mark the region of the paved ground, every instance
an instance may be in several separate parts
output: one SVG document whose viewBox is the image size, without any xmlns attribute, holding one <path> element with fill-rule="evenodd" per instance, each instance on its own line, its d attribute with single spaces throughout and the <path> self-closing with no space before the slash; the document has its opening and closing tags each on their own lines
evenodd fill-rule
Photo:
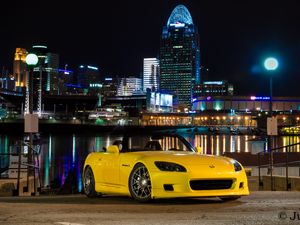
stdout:
<svg viewBox="0 0 300 225">
<path fill-rule="evenodd" d="M 239 200 L 232 202 L 223 202 L 216 198 L 206 199 L 187 199 L 157 200 L 147 204 L 140 204 L 129 198 L 108 196 L 100 198 L 92 199 L 87 198 L 83 195 L 53 196 L 21 197 L 4 197 L 0 198 L 0 224 L 3 225 L 72 225 L 109 225 L 114 224 L 123 225 L 136 224 L 140 225 L 147 224 L 155 225 L 182 224 L 186 225 L 195 224 L 231 225 L 236 224 L 300 224 L 300 192 L 264 192 L 252 192 L 250 196 L 244 197 Z"/>
</svg>

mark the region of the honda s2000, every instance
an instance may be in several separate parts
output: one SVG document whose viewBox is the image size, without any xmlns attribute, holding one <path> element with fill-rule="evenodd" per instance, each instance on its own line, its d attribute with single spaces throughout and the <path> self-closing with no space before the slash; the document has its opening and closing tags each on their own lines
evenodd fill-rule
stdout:
<svg viewBox="0 0 300 225">
<path fill-rule="evenodd" d="M 143 202 L 158 198 L 195 197 L 218 197 L 224 200 L 233 200 L 249 194 L 247 179 L 245 171 L 242 165 L 234 159 L 220 156 L 208 155 L 203 154 L 180 135 L 174 134 L 159 134 L 149 137 L 134 137 L 124 136 L 122 140 L 118 141 L 107 147 L 105 151 L 90 153 L 86 158 L 83 170 L 83 181 L 85 194 L 89 197 L 98 196 L 102 194 L 110 194 L 131 196 L 138 201 Z"/>
</svg>

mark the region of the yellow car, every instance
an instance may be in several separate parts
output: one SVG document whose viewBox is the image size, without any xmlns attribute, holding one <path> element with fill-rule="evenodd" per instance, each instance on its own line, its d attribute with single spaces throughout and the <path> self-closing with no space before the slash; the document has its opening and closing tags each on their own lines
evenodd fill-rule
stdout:
<svg viewBox="0 0 300 225">
<path fill-rule="evenodd" d="M 240 163 L 233 159 L 225 157 L 201 154 L 198 148 L 193 147 L 186 139 L 179 135 L 175 134 L 158 134 L 151 137 L 136 137 L 124 136 L 122 140 L 116 142 L 112 145 L 108 146 L 103 152 L 94 152 L 89 154 L 86 159 L 83 170 L 83 175 L 84 193 L 89 197 L 93 197 L 105 194 L 123 195 L 130 196 L 140 202 L 144 202 L 154 199 L 163 198 L 192 197 L 219 197 L 224 200 L 234 200 L 242 196 L 249 195 L 247 179 L 245 171 L 243 167 Z"/>
</svg>

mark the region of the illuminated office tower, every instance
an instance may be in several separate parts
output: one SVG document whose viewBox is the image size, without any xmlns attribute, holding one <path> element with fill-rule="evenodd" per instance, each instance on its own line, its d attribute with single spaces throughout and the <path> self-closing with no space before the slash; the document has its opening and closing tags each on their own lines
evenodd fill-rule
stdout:
<svg viewBox="0 0 300 225">
<path fill-rule="evenodd" d="M 172 12 L 167 22 L 166 26 L 163 27 L 160 50 L 160 87 L 161 91 L 168 91 L 177 96 L 179 101 L 179 108 L 191 107 L 193 85 L 200 83 L 200 55 L 198 31 L 187 8 L 182 5 L 178 5 Z"/>
<path fill-rule="evenodd" d="M 156 58 L 144 58 L 143 71 L 143 91 L 146 92 L 147 88 L 148 88 L 153 91 L 157 91 L 159 86 L 158 87 L 159 79 L 159 60 Z"/>
<path fill-rule="evenodd" d="M 84 93 L 94 95 L 100 92 L 101 87 L 102 87 L 100 74 L 99 69 L 99 68 L 94 66 L 88 65 L 80 65 L 78 69 L 77 80 L 78 85 L 84 90 Z"/>
<path fill-rule="evenodd" d="M 40 117 L 42 113 L 42 99 L 43 95 L 48 94 L 58 94 L 58 72 L 59 58 L 58 54 L 50 53 L 47 46 L 41 45 L 34 45 L 30 52 L 35 53 L 38 57 L 38 63 L 33 70 L 33 109 Z M 25 109 L 25 113 L 27 113 L 29 109 L 28 106 L 29 91 L 27 87 L 26 92 Z"/>
<path fill-rule="evenodd" d="M 58 95 L 66 95 L 71 93 L 68 93 L 68 86 L 73 86 L 74 84 L 74 73 L 73 71 L 68 69 L 68 64 L 65 64 L 65 65 L 64 69 L 58 69 Z"/>
<path fill-rule="evenodd" d="M 118 80 L 117 76 L 111 75 L 106 75 L 103 80 L 102 83 L 103 85 L 101 89 L 101 93 L 103 97 L 109 97 L 116 96 L 117 94 L 118 84 Z"/>
<path fill-rule="evenodd" d="M 15 78 L 11 73 L 10 75 L 8 70 L 9 69 L 7 69 L 3 67 L 2 69 L 2 73 L 0 73 L 0 88 L 1 88 L 13 91 L 14 89 L 15 91 Z M 1 105 L 0 107 L 1 109 Z"/>
<path fill-rule="evenodd" d="M 47 53 L 45 62 L 46 66 L 45 71 L 46 69 L 46 75 L 45 80 L 41 83 L 43 83 L 43 89 L 45 93 L 53 95 L 57 95 L 58 94 L 59 76 L 59 55 L 55 53 Z"/>
<path fill-rule="evenodd" d="M 122 78 L 118 86 L 117 92 L 117 96 L 130 96 L 136 94 L 141 94 L 142 86 L 142 80 L 139 78 L 130 77 L 128 78 Z"/>
<path fill-rule="evenodd" d="M 27 81 L 26 70 L 27 72 L 27 66 L 25 61 L 27 53 L 26 49 L 22 48 L 16 48 L 13 64 L 13 75 L 16 82 L 15 84 L 16 86 L 17 91 L 22 91 L 24 87 L 25 88 Z"/>
</svg>

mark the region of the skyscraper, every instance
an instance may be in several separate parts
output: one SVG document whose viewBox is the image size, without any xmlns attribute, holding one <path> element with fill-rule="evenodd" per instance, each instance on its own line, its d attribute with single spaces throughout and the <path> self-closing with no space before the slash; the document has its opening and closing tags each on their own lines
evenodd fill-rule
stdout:
<svg viewBox="0 0 300 225">
<path fill-rule="evenodd" d="M 16 48 L 13 65 L 13 75 L 16 81 L 16 85 L 17 91 L 22 91 L 22 88 L 25 88 L 27 82 L 27 78 L 26 74 L 27 66 L 25 61 L 27 53 L 26 49 L 22 48 Z"/>
<path fill-rule="evenodd" d="M 143 71 L 143 91 L 146 92 L 147 87 L 153 91 L 157 91 L 158 90 L 159 74 L 159 60 L 156 58 L 144 58 Z"/>
<path fill-rule="evenodd" d="M 99 70 L 99 68 L 94 66 L 88 65 L 80 65 L 78 69 L 77 82 L 77 83 L 84 91 L 86 93 L 93 95 L 97 94 L 100 90 L 102 86 L 101 82 L 101 78 Z"/>
<path fill-rule="evenodd" d="M 46 70 L 47 74 L 45 81 L 43 82 L 44 88 L 46 92 L 51 94 L 56 95 L 58 94 L 59 76 L 59 70 L 58 72 L 59 64 L 59 55 L 55 53 L 47 53 L 46 56 L 46 62 L 47 66 Z"/>
<path fill-rule="evenodd" d="M 58 69 L 58 95 L 65 95 L 69 94 L 67 86 L 70 85 L 74 85 L 74 72 L 72 70 L 68 70 L 68 64 L 65 64 L 65 65 L 64 69 Z"/>
<path fill-rule="evenodd" d="M 160 89 L 163 91 L 168 91 L 178 96 L 179 104 L 180 108 L 190 108 L 191 106 L 193 85 L 200 83 L 200 55 L 198 31 L 187 8 L 183 5 L 178 5 L 172 12 L 167 22 L 166 26 L 163 27 L 160 50 Z"/>
</svg>

